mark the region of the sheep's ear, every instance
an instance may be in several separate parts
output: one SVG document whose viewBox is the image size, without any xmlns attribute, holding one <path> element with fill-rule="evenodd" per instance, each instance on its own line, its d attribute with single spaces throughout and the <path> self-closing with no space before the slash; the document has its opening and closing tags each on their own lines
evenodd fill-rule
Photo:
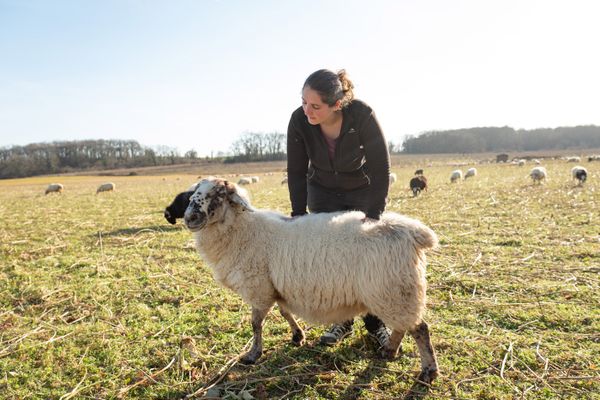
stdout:
<svg viewBox="0 0 600 400">
<path fill-rule="evenodd" d="M 225 181 L 225 185 L 227 190 L 227 195 L 229 200 L 232 204 L 241 206 L 244 210 L 251 211 L 252 209 L 248 199 L 247 194 L 244 189 L 238 187 L 231 182 Z"/>
</svg>

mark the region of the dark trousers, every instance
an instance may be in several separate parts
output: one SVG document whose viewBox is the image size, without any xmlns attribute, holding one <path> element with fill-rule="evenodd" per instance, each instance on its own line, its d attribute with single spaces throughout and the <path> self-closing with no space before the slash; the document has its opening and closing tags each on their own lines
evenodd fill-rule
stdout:
<svg viewBox="0 0 600 400">
<path fill-rule="evenodd" d="M 309 183 L 307 186 L 307 203 L 310 213 L 345 211 L 353 210 L 366 212 L 368 205 L 370 187 L 368 186 L 350 191 L 338 191 L 321 187 L 321 186 Z M 378 329 L 385 325 L 376 315 L 368 314 L 362 318 L 368 332 L 373 333 Z M 344 325 L 352 325 L 353 321 L 351 320 L 343 322 Z"/>
</svg>

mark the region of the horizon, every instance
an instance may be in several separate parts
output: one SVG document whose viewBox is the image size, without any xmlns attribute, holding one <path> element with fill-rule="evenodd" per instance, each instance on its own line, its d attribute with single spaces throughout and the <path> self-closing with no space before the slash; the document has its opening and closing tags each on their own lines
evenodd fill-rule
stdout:
<svg viewBox="0 0 600 400">
<path fill-rule="evenodd" d="M 245 132 L 286 132 L 290 115 L 300 104 L 300 89 L 308 74 L 320 68 L 346 69 L 355 86 L 355 96 L 373 107 L 389 143 L 401 144 L 405 136 L 434 131 L 507 126 L 519 131 L 600 124 L 595 98 L 600 91 L 600 55 L 594 50 L 600 29 L 595 20 L 600 13 L 600 3 L 581 0 L 570 2 L 528 0 L 481 3 L 473 0 L 446 3 L 440 0 L 418 2 L 373 1 L 367 8 L 360 1 L 310 1 L 299 5 L 273 1 L 250 3 L 238 1 L 96 1 L 82 3 L 66 0 L 53 2 L 0 0 L 0 50 L 5 58 L 0 65 L 0 147 L 78 140 L 134 140 L 146 147 L 170 146 L 182 153 L 194 148 L 200 156 L 229 152 L 231 144 Z M 332 25 L 332 15 L 343 23 Z"/>
</svg>

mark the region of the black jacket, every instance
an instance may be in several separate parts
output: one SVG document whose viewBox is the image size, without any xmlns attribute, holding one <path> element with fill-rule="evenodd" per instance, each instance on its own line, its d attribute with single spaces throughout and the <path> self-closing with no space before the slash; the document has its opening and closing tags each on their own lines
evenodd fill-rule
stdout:
<svg viewBox="0 0 600 400">
<path fill-rule="evenodd" d="M 384 209 L 389 186 L 390 159 L 386 141 L 372 109 L 365 103 L 359 100 L 354 100 L 342 109 L 343 115 L 341 133 L 337 140 L 334 158 L 330 161 L 327 146 L 319 125 L 311 125 L 301 107 L 294 111 L 289 122 L 287 138 L 288 182 L 292 207 L 292 216 L 305 214 L 307 203 L 307 181 L 332 190 L 349 191 L 370 185 L 369 206 L 366 215 L 377 220 Z"/>
</svg>

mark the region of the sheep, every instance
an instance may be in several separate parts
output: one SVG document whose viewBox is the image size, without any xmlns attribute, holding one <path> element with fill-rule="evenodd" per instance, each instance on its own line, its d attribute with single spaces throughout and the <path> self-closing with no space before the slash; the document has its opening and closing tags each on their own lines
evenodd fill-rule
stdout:
<svg viewBox="0 0 600 400">
<path fill-rule="evenodd" d="M 586 168 L 581 166 L 576 166 L 571 169 L 571 173 L 573 178 L 578 180 L 580 185 L 584 183 L 586 181 L 588 173 Z"/>
<path fill-rule="evenodd" d="M 396 182 L 397 180 L 397 174 L 393 172 L 390 172 L 389 177 L 389 184 L 390 186 Z"/>
<path fill-rule="evenodd" d="M 194 194 L 195 186 L 194 189 L 179 193 L 176 196 L 169 206 L 166 207 L 163 214 L 165 219 L 172 225 L 176 224 L 176 219 L 183 218 L 185 211 L 189 204 L 189 199 Z"/>
<path fill-rule="evenodd" d="M 581 158 L 578 156 L 571 156 L 567 157 L 567 162 L 581 162 Z"/>
<path fill-rule="evenodd" d="M 600 155 L 592 155 L 588 156 L 588 162 L 599 161 L 600 161 Z"/>
<path fill-rule="evenodd" d="M 531 170 L 530 174 L 530 178 L 531 177 L 534 183 L 540 183 L 547 178 L 547 173 L 545 168 L 543 167 L 535 167 Z"/>
<path fill-rule="evenodd" d="M 257 176 L 254 176 L 250 177 L 250 178 L 253 184 L 254 183 L 258 183 L 260 180 L 261 179 Z"/>
<path fill-rule="evenodd" d="M 252 179 L 247 177 L 243 177 L 239 179 L 238 184 L 239 185 L 248 185 L 252 183 Z"/>
<path fill-rule="evenodd" d="M 104 183 L 100 185 L 97 189 L 96 194 L 101 193 L 99 192 L 114 191 L 115 189 L 115 184 L 111 182 L 107 182 L 109 183 Z"/>
<path fill-rule="evenodd" d="M 419 380 L 429 383 L 438 375 L 438 368 L 427 325 L 423 318 L 426 304 L 426 263 L 425 250 L 435 247 L 438 243 L 436 234 L 421 222 L 387 211 L 378 222 L 365 221 L 365 215 L 358 211 L 310 214 L 300 217 L 290 218 L 273 211 L 256 209 L 251 206 L 244 189 L 220 179 L 202 181 L 192 196 L 184 217 L 185 225 L 193 234 L 198 252 L 213 272 L 216 281 L 240 295 L 252 308 L 253 346 L 239 361 L 246 364 L 255 363 L 262 354 L 262 328 L 265 317 L 276 303 L 293 331 L 292 342 L 298 346 L 304 342 L 305 336 L 292 313 L 308 321 L 319 323 L 340 322 L 367 312 L 378 316 L 392 331 L 390 339 L 381 353 L 390 358 L 397 356 L 404 333 L 408 331 L 416 341 L 421 360 Z"/>
<path fill-rule="evenodd" d="M 532 162 L 536 165 L 540 165 L 541 163 L 542 162 L 538 159 L 533 159 Z"/>
<path fill-rule="evenodd" d="M 281 183 L 282 185 L 288 183 L 288 177 L 286 176 L 284 176 L 281 181 Z"/>
<path fill-rule="evenodd" d="M 464 178 L 465 180 L 470 177 L 475 177 L 477 174 L 477 169 L 473 167 L 474 168 L 470 168 L 467 170 Z"/>
<path fill-rule="evenodd" d="M 417 169 L 414 174 L 415 175 L 422 175 L 424 174 L 423 169 Z"/>
<path fill-rule="evenodd" d="M 454 183 L 461 180 L 463 176 L 463 174 L 461 170 L 456 170 L 452 172 L 450 178 L 451 183 Z"/>
<path fill-rule="evenodd" d="M 517 162 L 518 166 L 524 166 L 526 164 L 526 160 L 524 159 L 519 159 Z"/>
<path fill-rule="evenodd" d="M 47 195 L 49 193 L 62 193 L 64 187 L 62 184 L 58 183 L 53 183 L 48 185 L 45 191 L 45 195 Z"/>
<path fill-rule="evenodd" d="M 427 191 L 427 178 L 423 175 L 417 175 L 410 180 L 409 185 L 413 193 L 414 197 L 418 196 L 419 193 L 424 190 Z"/>
</svg>

